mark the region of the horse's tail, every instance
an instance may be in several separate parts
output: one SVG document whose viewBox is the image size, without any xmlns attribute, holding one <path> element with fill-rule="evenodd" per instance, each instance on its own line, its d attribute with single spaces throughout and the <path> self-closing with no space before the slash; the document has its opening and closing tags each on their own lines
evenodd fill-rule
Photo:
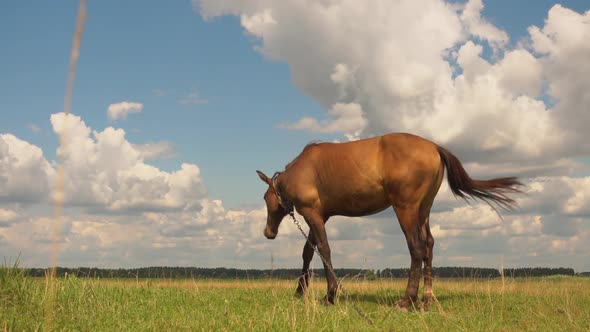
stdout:
<svg viewBox="0 0 590 332">
<path fill-rule="evenodd" d="M 470 198 L 477 198 L 482 200 L 493 207 L 492 203 L 496 203 L 501 208 L 505 210 L 513 210 L 517 208 L 517 204 L 514 199 L 507 196 L 508 193 L 519 193 L 523 192 L 517 188 L 523 184 L 515 177 L 498 178 L 489 180 L 477 180 L 471 179 L 456 156 L 444 148 L 437 146 L 437 149 L 447 171 L 447 177 L 448 183 L 453 194 L 467 200 Z"/>
</svg>

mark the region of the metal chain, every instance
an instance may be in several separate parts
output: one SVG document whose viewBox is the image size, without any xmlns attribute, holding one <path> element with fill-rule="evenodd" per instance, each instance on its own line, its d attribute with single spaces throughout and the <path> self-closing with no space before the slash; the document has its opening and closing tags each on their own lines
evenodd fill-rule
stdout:
<svg viewBox="0 0 590 332">
<path fill-rule="evenodd" d="M 332 274 L 337 283 L 338 288 L 345 297 L 348 303 L 350 303 L 357 312 L 362 318 L 366 320 L 369 325 L 373 325 L 373 321 L 357 306 L 354 302 L 350 301 L 348 293 L 344 288 L 342 284 L 338 279 L 334 270 L 332 266 L 324 257 L 320 252 L 317 246 L 312 243 L 309 238 L 305 232 L 302 228 L 300 222 L 296 219 L 294 215 L 294 211 L 290 211 L 289 214 L 293 220 L 295 224 L 305 239 L 309 243 L 320 258 L 329 271 L 326 271 Z"/>
</svg>

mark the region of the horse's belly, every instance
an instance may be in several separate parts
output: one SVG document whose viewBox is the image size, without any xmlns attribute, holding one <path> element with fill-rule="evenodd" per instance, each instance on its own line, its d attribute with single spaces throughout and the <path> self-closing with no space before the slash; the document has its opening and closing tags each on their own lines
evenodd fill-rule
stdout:
<svg viewBox="0 0 590 332">
<path fill-rule="evenodd" d="M 330 204 L 330 210 L 332 215 L 355 216 L 364 216 L 374 214 L 382 211 L 391 205 L 385 192 L 382 189 L 369 192 L 363 191 L 352 191 L 338 195 L 339 197 Z"/>
</svg>

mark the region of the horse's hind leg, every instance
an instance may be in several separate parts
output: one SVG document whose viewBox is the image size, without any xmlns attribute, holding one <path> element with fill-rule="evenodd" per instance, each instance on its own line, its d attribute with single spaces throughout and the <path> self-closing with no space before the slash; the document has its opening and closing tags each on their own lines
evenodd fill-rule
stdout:
<svg viewBox="0 0 590 332">
<path fill-rule="evenodd" d="M 402 229 L 406 238 L 411 257 L 411 264 L 407 287 L 404 298 L 397 303 L 397 307 L 404 309 L 417 303 L 419 285 L 422 272 L 422 266 L 426 253 L 426 245 L 427 239 L 426 235 L 423 231 L 421 226 L 419 209 L 413 206 L 401 207 L 393 206 Z"/>
<path fill-rule="evenodd" d="M 304 294 L 308 286 L 310 276 L 309 273 L 309 269 L 310 263 L 314 255 L 314 249 L 312 243 L 315 245 L 315 240 L 313 236 L 313 232 L 310 231 L 309 236 L 308 234 L 309 241 L 306 241 L 303 250 L 302 254 L 303 262 L 303 266 L 301 274 L 298 280 L 298 285 L 296 291 L 296 295 L 301 296 Z"/>
<path fill-rule="evenodd" d="M 424 279 L 423 302 L 423 309 L 428 310 L 434 298 L 432 287 L 433 280 L 432 271 L 433 252 L 434 244 L 434 239 L 431 233 L 430 228 L 429 218 L 432 206 L 436 195 L 440 187 L 443 177 L 443 172 L 442 167 L 440 167 L 438 173 L 437 179 L 433 183 L 428 195 L 425 198 L 421 206 L 420 213 L 421 235 L 426 238 L 425 255 L 423 259 L 424 265 Z"/>
<path fill-rule="evenodd" d="M 432 268 L 433 254 L 434 240 L 432 235 L 430 231 L 429 222 L 429 217 L 427 217 L 425 222 L 422 226 L 424 232 L 426 232 L 426 254 L 424 258 L 424 267 L 423 271 L 424 277 L 423 304 L 423 309 L 428 310 L 432 301 L 434 297 L 432 289 L 433 276 L 432 275 Z"/>
</svg>

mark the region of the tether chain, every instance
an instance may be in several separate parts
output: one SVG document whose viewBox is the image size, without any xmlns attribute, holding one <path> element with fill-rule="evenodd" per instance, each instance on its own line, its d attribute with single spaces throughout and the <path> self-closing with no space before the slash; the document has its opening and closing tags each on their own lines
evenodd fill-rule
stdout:
<svg viewBox="0 0 590 332">
<path fill-rule="evenodd" d="M 337 286 L 345 297 L 348 303 L 350 303 L 360 316 L 367 321 L 368 324 L 373 325 L 373 321 L 357 306 L 354 302 L 350 301 L 348 294 L 341 283 L 338 279 L 335 273 L 331 264 L 327 262 L 327 261 L 320 252 L 318 248 L 309 240 L 309 238 L 294 215 L 294 211 L 290 211 L 289 214 L 297 227 L 306 240 L 312 247 L 317 254 L 321 259 L 324 264 L 324 266 L 328 267 L 329 271 L 328 272 L 332 274 L 337 282 Z"/>
</svg>

